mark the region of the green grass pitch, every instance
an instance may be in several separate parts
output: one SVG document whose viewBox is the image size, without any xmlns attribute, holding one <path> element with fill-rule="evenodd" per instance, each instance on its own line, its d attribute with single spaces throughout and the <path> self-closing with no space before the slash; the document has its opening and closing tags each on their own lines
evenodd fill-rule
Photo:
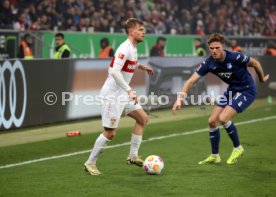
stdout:
<svg viewBox="0 0 276 197">
<path fill-rule="evenodd" d="M 91 149 L 98 133 L 88 134 L 77 137 L 68 138 L 64 137 L 51 140 L 1 147 L 0 152 L 0 196 L 80 196 L 97 196 L 101 197 L 110 196 L 199 196 L 276 196 L 276 117 L 269 120 L 248 123 L 237 126 L 241 142 L 245 149 L 245 154 L 236 165 L 229 166 L 225 163 L 232 150 L 232 145 L 225 131 L 221 129 L 220 153 L 222 158 L 222 163 L 218 165 L 200 165 L 196 163 L 210 154 L 210 147 L 208 131 L 143 142 L 141 146 L 140 153 L 144 158 L 152 153 L 161 156 L 165 163 L 164 172 L 160 175 L 147 175 L 142 168 L 126 165 L 125 159 L 129 151 L 129 145 L 106 149 L 98 161 L 98 167 L 104 176 L 91 176 L 83 171 L 83 164 L 90 152 L 23 165 L 6 168 L 1 168 L 6 165 L 20 162 Z M 207 128 L 207 116 L 149 124 L 145 131 L 144 140 L 155 137 L 181 133 L 200 129 Z M 233 120 L 237 123 L 267 117 L 272 117 L 276 115 L 276 105 L 250 108 Z M 109 145 L 111 146 L 129 141 L 131 128 L 119 129 L 117 136 Z"/>
</svg>

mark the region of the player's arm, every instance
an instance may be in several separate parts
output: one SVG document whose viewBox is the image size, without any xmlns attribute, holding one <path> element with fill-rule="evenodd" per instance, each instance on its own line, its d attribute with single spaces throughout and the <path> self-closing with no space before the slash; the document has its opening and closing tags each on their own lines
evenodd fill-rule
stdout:
<svg viewBox="0 0 276 197">
<path fill-rule="evenodd" d="M 125 80 L 121 72 L 120 68 L 121 66 L 115 63 L 114 62 L 113 69 L 111 72 L 111 74 L 116 82 L 121 88 L 127 92 L 128 92 L 132 89 L 131 88 Z"/>
<path fill-rule="evenodd" d="M 117 50 L 115 54 L 115 59 L 113 65 L 113 67 L 110 74 L 112 75 L 115 81 L 123 90 L 127 92 L 130 99 L 135 101 L 136 104 L 137 102 L 137 97 L 135 91 L 133 91 L 129 85 L 125 80 L 121 72 L 122 69 L 128 57 L 128 52 L 125 48 L 121 48 L 121 45 Z"/>
<path fill-rule="evenodd" d="M 177 110 L 181 108 L 182 101 L 185 100 L 188 92 L 195 83 L 202 77 L 206 75 L 209 71 L 209 58 L 206 59 L 206 60 L 202 62 L 196 70 L 196 72 L 185 82 L 181 91 L 181 92 L 178 93 L 176 102 L 175 103 L 172 109 L 173 113 L 174 115 L 176 111 Z"/>
<path fill-rule="evenodd" d="M 149 74 L 152 75 L 154 74 L 154 71 L 151 66 L 145 66 L 141 64 L 138 64 L 138 69 L 145 71 Z"/>
<path fill-rule="evenodd" d="M 111 74 L 116 82 L 121 88 L 127 92 L 129 97 L 130 97 L 130 99 L 135 101 L 135 103 L 139 102 L 137 101 L 137 97 L 135 91 L 134 92 L 125 80 L 121 72 L 121 66 L 115 63 L 114 62 L 113 69 L 111 72 Z"/>
<path fill-rule="evenodd" d="M 201 76 L 196 72 L 184 83 L 182 90 L 180 91 L 182 92 L 178 92 L 177 99 L 172 109 L 172 110 L 175 115 L 176 110 L 180 109 L 181 107 L 182 101 L 186 99 L 187 94 L 193 85 L 199 80 Z"/>
<path fill-rule="evenodd" d="M 251 57 L 249 62 L 248 65 L 247 63 L 248 67 L 253 67 L 255 70 L 258 76 L 260 82 L 266 82 L 269 78 L 269 74 L 265 75 L 261 65 L 260 62 L 255 59 Z"/>
</svg>

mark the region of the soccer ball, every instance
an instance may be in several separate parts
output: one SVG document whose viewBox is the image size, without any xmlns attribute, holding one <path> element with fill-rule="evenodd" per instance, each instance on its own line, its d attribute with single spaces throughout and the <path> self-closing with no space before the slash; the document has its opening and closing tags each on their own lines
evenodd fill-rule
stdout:
<svg viewBox="0 0 276 197">
<path fill-rule="evenodd" d="M 147 157 L 144 162 L 143 166 L 147 174 L 155 174 L 157 175 L 161 173 L 164 167 L 164 163 L 161 157 L 155 155 L 151 155 Z"/>
</svg>

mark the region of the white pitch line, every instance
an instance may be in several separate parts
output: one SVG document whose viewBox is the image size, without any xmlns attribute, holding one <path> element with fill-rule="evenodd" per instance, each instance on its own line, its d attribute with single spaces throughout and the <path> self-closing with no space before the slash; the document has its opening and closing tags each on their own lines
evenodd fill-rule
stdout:
<svg viewBox="0 0 276 197">
<path fill-rule="evenodd" d="M 39 162 L 44 161 L 62 158 L 69 157 L 76 155 L 78 155 L 88 153 L 92 150 L 91 149 L 87 150 L 81 151 L 65 154 L 48 157 L 32 160 L 20 162 L 18 163 L 9 164 L 1 166 L 0 165 L 0 169 L 11 168 L 13 167 L 25 165 Z M 172 134 L 164 136 L 154 137 L 150 138 L 146 140 L 143 140 L 143 142 L 146 142 L 158 140 L 175 137 L 179 136 L 190 135 L 203 132 L 208 130 L 208 128 L 203 128 L 205 129 L 201 129 L 190 131 L 179 133 Z M 241 125 L 250 124 L 258 122 L 263 121 L 274 119 L 276 119 L 276 116 L 271 116 L 263 118 L 262 118 L 246 121 L 235 123 L 235 125 Z M 110 149 L 123 146 L 130 145 L 130 142 L 126 142 L 124 143 L 113 145 L 107 146 L 106 149 Z"/>
</svg>

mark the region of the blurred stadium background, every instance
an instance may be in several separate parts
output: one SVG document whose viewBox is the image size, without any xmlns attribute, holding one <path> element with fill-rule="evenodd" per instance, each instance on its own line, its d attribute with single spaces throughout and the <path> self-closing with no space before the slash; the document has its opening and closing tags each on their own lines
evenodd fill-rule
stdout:
<svg viewBox="0 0 276 197">
<path fill-rule="evenodd" d="M 97 195 L 110 196 L 211 196 L 215 195 L 222 196 L 228 191 L 230 196 L 275 196 L 276 159 L 274 155 L 276 135 L 275 136 L 276 57 L 267 53 L 269 49 L 276 51 L 276 7 L 275 0 L 236 0 L 232 1 L 216 0 L 112 0 L 0 0 L 0 161 L 0 196 L 49 196 L 49 189 L 53 196 L 93 196 Z M 223 165 L 217 168 L 211 167 L 202 168 L 195 164 L 209 153 L 208 137 L 204 133 L 195 135 L 187 133 L 207 128 L 207 116 L 211 110 L 211 106 L 198 105 L 185 107 L 175 116 L 171 116 L 170 108 L 175 99 L 177 92 L 185 81 L 205 57 L 197 55 L 194 42 L 197 38 L 203 42 L 202 46 L 207 51 L 205 43 L 208 35 L 216 32 L 226 35 L 226 49 L 231 50 L 231 41 L 236 40 L 244 53 L 256 58 L 261 62 L 266 73 L 270 73 L 270 81 L 265 84 L 260 84 L 254 71 L 250 70 L 256 81 L 258 90 L 258 98 L 249 110 L 234 120 L 241 123 L 240 130 L 241 140 L 248 152 L 238 165 L 233 168 Z M 108 38 L 113 50 L 126 38 L 122 24 L 128 17 L 136 17 L 145 21 L 146 31 L 145 41 L 138 46 L 139 62 L 152 65 L 156 74 L 150 78 L 142 72 L 136 72 L 131 83 L 138 95 L 150 95 L 152 91 L 158 96 L 165 95 L 169 97 L 169 102 L 165 105 L 143 104 L 144 109 L 150 114 L 150 122 L 145 134 L 145 140 L 140 153 L 145 157 L 150 154 L 159 154 L 165 161 L 165 174 L 159 177 L 145 176 L 144 171 L 125 167 L 123 163 L 128 147 L 119 145 L 128 141 L 131 123 L 128 118 L 123 118 L 118 136 L 111 144 L 111 150 L 107 150 L 100 162 L 102 170 L 106 177 L 99 179 L 92 178 L 81 172 L 82 166 L 94 141 L 101 129 L 99 105 L 95 105 L 93 100 L 85 101 L 81 98 L 97 95 L 105 79 L 110 59 L 98 59 L 101 38 Z M 191 90 L 190 95 L 211 95 L 216 96 L 223 93 L 226 85 L 212 75 L 208 75 Z M 55 42 L 54 36 L 57 32 L 65 33 L 65 42 L 71 47 L 71 58 L 54 60 Z M 20 44 L 26 34 L 31 35 L 34 59 L 30 60 L 17 58 Z M 160 36 L 167 38 L 163 57 L 150 57 L 150 51 Z M 230 142 L 225 139 L 222 143 L 222 156 L 226 157 L 231 150 Z M 82 136 L 73 138 L 69 138 L 64 134 L 69 131 L 80 131 Z M 57 99 L 55 103 L 46 104 L 45 95 L 50 92 L 57 96 L 49 97 L 50 101 Z M 104 184 L 114 185 L 103 192 L 101 188 Z M 209 188 L 220 179 L 219 188 Z M 168 140 L 154 140 L 161 136 L 167 136 Z M 171 138 L 170 133 L 182 137 Z M 232 188 L 238 188 L 232 195 Z M 114 162 L 111 167 L 109 158 Z M 71 93 L 64 96 L 63 92 Z M 258 186 L 252 189 L 252 184 Z"/>
</svg>

